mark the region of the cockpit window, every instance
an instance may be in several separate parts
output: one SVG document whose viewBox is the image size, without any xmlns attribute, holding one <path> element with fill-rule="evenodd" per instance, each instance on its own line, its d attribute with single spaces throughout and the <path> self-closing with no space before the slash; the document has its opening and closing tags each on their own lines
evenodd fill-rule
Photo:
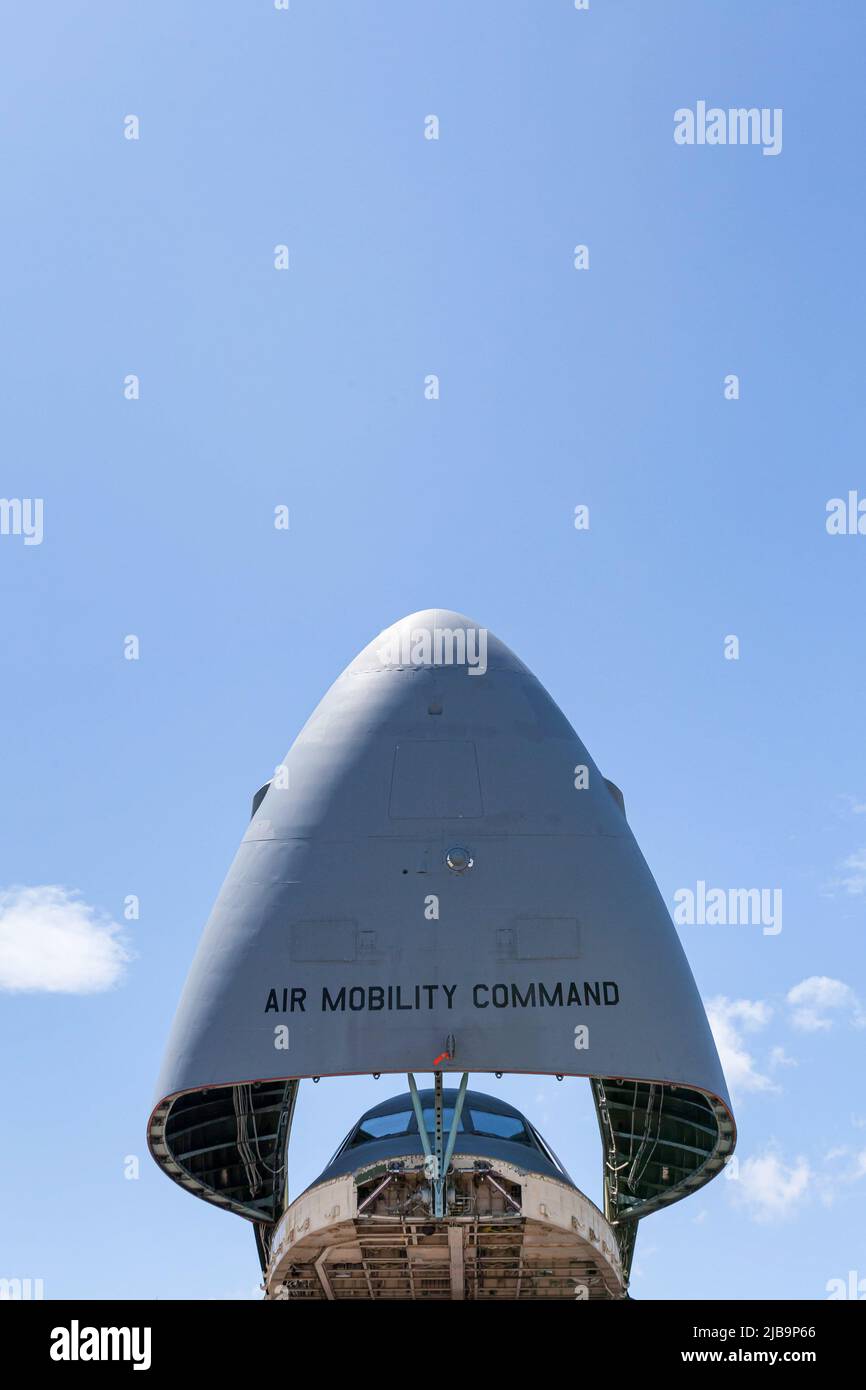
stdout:
<svg viewBox="0 0 866 1390">
<path fill-rule="evenodd" d="M 353 1147 L 374 1140 L 406 1134 L 414 1113 L 410 1110 L 375 1116 L 368 1116 L 364 1118 L 352 1136 L 347 1147 Z"/>
<path fill-rule="evenodd" d="M 466 1104 L 458 1124 L 458 1133 L 503 1140 L 533 1148 L 540 1148 L 549 1157 L 549 1151 L 535 1131 L 519 1115 L 505 1113 L 499 1110 L 482 1108 L 477 1102 L 473 1105 Z M 382 1114 L 364 1115 L 339 1152 L 375 1141 L 418 1134 L 414 1109 L 407 1108 Z M 429 1101 L 422 1108 L 424 1125 L 431 1139 L 435 1131 L 435 1108 Z M 444 1136 L 449 1136 L 454 1116 L 454 1103 L 443 1105 L 442 1121 Z M 556 1167 L 561 1166 L 551 1157 Z"/>
<path fill-rule="evenodd" d="M 503 1139 L 533 1147 L 533 1142 L 522 1119 L 518 1116 L 471 1109 L 470 1114 L 472 1126 L 475 1133 L 483 1136 Z"/>
</svg>

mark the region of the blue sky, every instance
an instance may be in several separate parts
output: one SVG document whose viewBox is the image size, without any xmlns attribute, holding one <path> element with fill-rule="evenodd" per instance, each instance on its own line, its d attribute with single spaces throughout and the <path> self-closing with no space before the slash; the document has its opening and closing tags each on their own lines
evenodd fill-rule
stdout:
<svg viewBox="0 0 866 1390">
<path fill-rule="evenodd" d="M 636 1297 L 823 1298 L 829 1279 L 865 1278 L 866 1104 L 862 1097 L 866 838 L 866 748 L 863 740 L 865 535 L 828 536 L 827 501 L 865 488 L 862 62 L 866 17 L 853 3 L 646 1 L 460 0 L 296 0 L 282 13 L 269 0 L 49 3 L 7 14 L 0 58 L 3 497 L 44 499 L 43 543 L 1 534 L 0 1013 L 6 1141 L 0 1151 L 2 1276 L 44 1278 L 47 1297 L 250 1297 L 260 1277 L 250 1229 L 169 1184 L 146 1154 L 144 1132 L 164 1041 L 195 945 L 260 787 L 338 671 L 383 627 L 418 608 L 455 608 L 498 634 L 535 670 L 626 799 L 630 822 L 668 903 L 688 885 L 781 888 L 784 926 L 681 926 L 698 986 L 713 1010 L 739 1124 L 739 1172 L 642 1224 L 633 1287 Z M 486 1084 L 525 1108 L 590 1196 L 600 1199 L 601 1151 L 587 1082 L 488 1078 Z M 313 1178 L 361 1109 L 398 1088 L 383 1077 L 304 1086 L 289 1158 L 294 1193 Z M 673 112 L 697 104 L 783 109 L 783 150 L 676 145 Z M 589 270 L 573 269 L 575 245 L 589 246 Z M 127 895 L 140 897 L 140 919 L 123 920 Z M 590 507 L 590 530 L 573 527 L 577 504 Z M 277 505 L 290 507 L 290 530 L 273 528 Z M 128 634 L 140 638 L 140 660 L 123 659 Z M 289 270 L 274 270 L 276 245 L 289 246 Z M 123 138 L 127 115 L 140 117 L 140 139 Z M 429 373 L 440 376 L 440 399 L 424 399 Z M 423 138 L 427 115 L 439 116 L 439 140 Z M 140 377 L 140 399 L 124 398 L 127 375 Z"/>
</svg>

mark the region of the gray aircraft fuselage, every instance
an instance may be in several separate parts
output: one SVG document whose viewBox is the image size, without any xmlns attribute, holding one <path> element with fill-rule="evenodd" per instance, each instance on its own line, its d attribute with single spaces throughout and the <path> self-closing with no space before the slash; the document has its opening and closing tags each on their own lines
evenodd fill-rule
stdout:
<svg viewBox="0 0 866 1390">
<path fill-rule="evenodd" d="M 729 1136 L 734 1132 L 726 1085 L 701 1001 L 672 921 L 627 822 L 621 795 L 602 775 L 562 712 L 524 664 L 496 637 L 455 613 L 435 609 L 409 616 L 370 643 L 328 690 L 260 797 L 201 939 L 176 1016 L 158 1088 L 163 1117 L 173 1098 L 195 1090 L 310 1076 L 418 1071 L 557 1073 L 688 1088 L 706 1097 Z"/>
</svg>

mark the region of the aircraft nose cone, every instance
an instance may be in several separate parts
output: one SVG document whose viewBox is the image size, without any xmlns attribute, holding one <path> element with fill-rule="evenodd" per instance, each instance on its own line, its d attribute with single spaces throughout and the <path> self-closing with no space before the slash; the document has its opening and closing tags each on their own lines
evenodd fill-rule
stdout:
<svg viewBox="0 0 866 1390">
<path fill-rule="evenodd" d="M 733 1123 L 705 1099 L 727 1095 L 705 1013 L 671 919 L 626 821 L 622 803 L 555 702 L 528 668 L 496 636 L 461 613 L 433 608 L 408 615 L 378 634 L 336 679 L 296 739 L 257 805 L 205 930 L 177 1014 L 160 1084 L 150 1143 L 162 1162 L 175 1163 L 167 1136 L 176 1097 L 178 1134 L 182 1137 L 187 1096 L 217 1087 L 230 1122 L 240 1101 L 232 1088 L 310 1076 L 427 1071 L 444 1055 L 463 1071 L 584 1075 L 697 1089 L 701 1124 L 719 1125 L 704 1176 L 718 1169 Z M 200 1180 L 205 1192 L 220 1188 L 213 1176 Z"/>
<path fill-rule="evenodd" d="M 452 847 L 463 847 L 467 861 L 478 856 L 459 826 L 466 821 L 479 836 L 499 832 L 622 834 L 627 830 L 622 812 L 572 727 L 532 673 L 496 635 L 470 618 L 451 610 L 432 608 L 413 613 L 384 629 L 349 664 L 319 705 L 284 760 L 285 786 L 273 785 L 258 806 L 245 840 L 308 840 L 312 831 L 325 837 L 434 835 L 436 856 L 441 860 Z M 590 781 L 580 797 L 575 795 L 575 776 L 581 767 Z"/>
<path fill-rule="evenodd" d="M 346 670 L 353 673 L 411 668 L 420 669 L 455 669 L 476 676 L 485 674 L 487 670 L 509 670 L 528 674 L 527 668 L 506 645 L 485 627 L 467 616 L 448 609 L 429 608 L 408 615 L 386 628 L 363 649 Z"/>
<path fill-rule="evenodd" d="M 617 799 L 576 733 L 538 680 L 495 634 L 453 610 L 432 608 L 408 615 L 375 637 L 335 681 L 297 738 L 256 809 L 209 922 L 180 1013 L 185 1075 L 215 1081 L 239 1077 L 423 1069 L 442 1049 L 445 1034 L 460 1032 L 461 1063 L 473 1070 L 584 1072 L 601 1057 L 604 1075 L 639 1076 L 655 1056 L 650 1075 L 686 1080 L 680 1036 L 692 1036 L 698 1067 L 716 1091 L 723 1086 L 705 1019 L 675 931 Z M 301 991 L 290 1029 L 292 1057 L 275 1055 L 272 1028 L 292 987 Z M 594 1058 L 577 1056 L 573 1026 L 587 1015 L 590 1000 Z M 430 1009 L 405 1009 L 430 986 L 453 977 L 463 981 L 455 995 L 434 991 Z M 402 980 L 410 995 L 393 993 Z"/>
</svg>

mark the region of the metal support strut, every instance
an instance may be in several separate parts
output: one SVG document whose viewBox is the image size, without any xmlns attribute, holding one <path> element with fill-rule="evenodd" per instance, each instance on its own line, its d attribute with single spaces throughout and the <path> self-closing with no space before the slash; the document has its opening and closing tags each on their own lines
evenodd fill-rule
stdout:
<svg viewBox="0 0 866 1390">
<path fill-rule="evenodd" d="M 437 1070 L 434 1074 L 434 1148 L 436 1160 L 436 1168 L 434 1176 L 434 1217 L 438 1218 L 444 1216 L 444 1183 L 443 1160 L 444 1155 L 443 1142 L 443 1117 L 442 1072 Z"/>
<path fill-rule="evenodd" d="M 434 1131 L 432 1148 L 428 1135 L 414 1073 L 407 1074 L 411 1097 L 425 1159 L 425 1169 L 433 1184 L 433 1216 L 440 1218 L 446 1216 L 446 1177 L 455 1146 L 469 1077 L 468 1072 L 462 1075 L 446 1146 L 444 1134 L 443 1095 L 443 1080 L 441 1071 L 434 1071 Z"/>
</svg>

